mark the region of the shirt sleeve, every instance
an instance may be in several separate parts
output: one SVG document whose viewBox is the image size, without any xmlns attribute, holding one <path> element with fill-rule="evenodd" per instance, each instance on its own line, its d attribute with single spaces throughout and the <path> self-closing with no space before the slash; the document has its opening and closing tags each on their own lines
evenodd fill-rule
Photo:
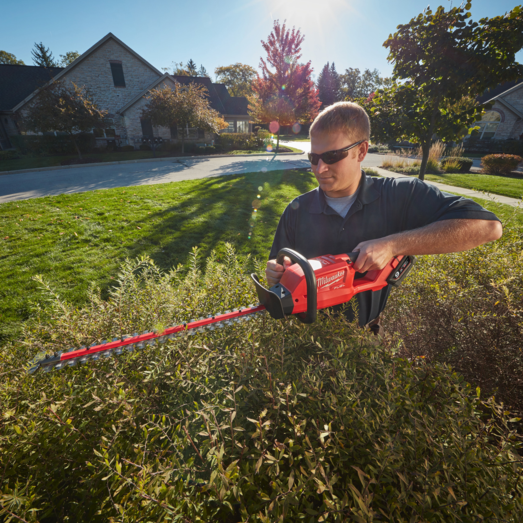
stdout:
<svg viewBox="0 0 523 523">
<path fill-rule="evenodd" d="M 440 191 L 437 187 L 426 183 L 418 179 L 411 180 L 410 193 L 406 201 L 404 217 L 404 230 L 408 230 L 425 226 L 434 222 L 453 219 L 474 219 L 483 220 L 500 221 L 495 214 L 485 209 L 480 205 L 472 200 L 463 197 Z"/>
<path fill-rule="evenodd" d="M 287 207 L 281 217 L 275 234 L 271 250 L 269 255 L 269 259 L 275 259 L 279 251 L 283 248 L 288 248 L 295 249 L 295 229 L 296 213 L 292 206 L 292 202 Z"/>
</svg>

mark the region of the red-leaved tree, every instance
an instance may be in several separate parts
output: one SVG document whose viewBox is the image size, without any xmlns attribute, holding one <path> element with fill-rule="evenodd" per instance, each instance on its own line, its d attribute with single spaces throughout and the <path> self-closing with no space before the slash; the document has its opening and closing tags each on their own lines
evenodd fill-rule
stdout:
<svg viewBox="0 0 523 523">
<path fill-rule="evenodd" d="M 273 29 L 266 42 L 262 41 L 262 45 L 267 54 L 267 60 L 261 58 L 260 65 L 262 72 L 253 82 L 253 89 L 255 94 L 251 99 L 250 107 L 251 114 L 255 121 L 269 124 L 271 132 L 277 132 L 277 151 L 279 147 L 280 127 L 296 124 L 305 124 L 311 122 L 318 113 L 321 103 L 318 97 L 318 92 L 311 78 L 312 70 L 310 61 L 305 64 L 300 64 L 301 52 L 301 45 L 304 39 L 299 30 L 286 28 L 285 21 L 282 26 L 276 19 Z"/>
</svg>

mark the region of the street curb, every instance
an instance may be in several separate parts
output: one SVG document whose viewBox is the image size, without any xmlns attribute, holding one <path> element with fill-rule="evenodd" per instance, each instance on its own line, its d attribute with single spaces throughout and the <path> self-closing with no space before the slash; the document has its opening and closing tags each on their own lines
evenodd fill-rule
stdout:
<svg viewBox="0 0 523 523">
<path fill-rule="evenodd" d="M 516 207 L 523 208 L 523 201 L 518 199 L 492 193 L 481 192 L 473 189 L 469 189 L 426 180 L 423 181 L 428 184 L 433 185 L 442 191 L 461 195 L 469 197 L 475 197 L 494 202 Z M 387 170 L 379 167 L 373 167 L 372 169 L 378 172 L 382 176 L 392 178 L 409 178 L 411 175 L 396 173 Z"/>
<path fill-rule="evenodd" d="M 44 167 L 32 169 L 24 169 L 9 171 L 0 171 L 0 175 L 6 175 L 24 173 L 44 172 L 44 171 L 68 169 L 81 168 L 92 166 L 101 166 L 127 164 L 165 161 L 185 159 L 188 160 L 199 158 L 220 158 L 227 157 L 231 158 L 252 157 L 270 157 L 273 153 L 261 153 L 259 154 L 249 154 L 229 155 L 225 154 L 221 155 L 206 155 L 188 156 L 170 157 L 130 160 L 110 162 L 99 162 L 73 165 Z M 288 152 L 279 154 L 276 156 L 287 156 L 302 155 L 306 152 Z"/>
</svg>

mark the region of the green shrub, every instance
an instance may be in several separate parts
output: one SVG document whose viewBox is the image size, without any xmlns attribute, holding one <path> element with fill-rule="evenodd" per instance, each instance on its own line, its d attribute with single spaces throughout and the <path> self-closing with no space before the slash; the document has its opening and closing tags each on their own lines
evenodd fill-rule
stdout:
<svg viewBox="0 0 523 523">
<path fill-rule="evenodd" d="M 403 345 L 403 355 L 410 358 L 423 356 L 432 361 L 450 364 L 472 384 L 480 387 L 484 394 L 493 395 L 519 415 L 523 415 L 523 359 L 521 347 L 523 336 L 523 238 L 521 228 L 507 225 L 502 239 L 462 253 L 425 257 L 420 257 L 416 269 L 397 292 L 392 294 L 386 309 L 387 330 L 398 333 Z"/>
<path fill-rule="evenodd" d="M 152 149 L 150 145 L 148 144 L 140 144 L 139 149 L 141 151 L 151 151 Z"/>
<path fill-rule="evenodd" d="M 5 160 L 10 160 L 19 158 L 19 153 L 15 150 L 10 149 L 12 150 L 4 150 L 0 151 L 0 161 Z"/>
<path fill-rule="evenodd" d="M 65 135 L 56 136 L 48 135 L 14 135 L 10 137 L 12 145 L 23 154 L 46 155 L 77 155 L 76 149 L 70 137 Z M 78 144 L 82 153 L 92 152 L 96 146 L 96 141 L 93 133 L 81 133 L 75 136 Z"/>
<path fill-rule="evenodd" d="M 518 165 L 523 159 L 519 156 L 507 154 L 494 154 L 485 156 L 481 159 L 481 163 L 486 173 L 496 175 L 504 175 L 509 174 L 516 169 Z"/>
<path fill-rule="evenodd" d="M 217 145 L 220 145 L 225 150 L 251 150 L 263 147 L 264 140 L 260 135 L 260 130 L 256 135 L 249 133 L 219 133 L 216 140 Z"/>
<path fill-rule="evenodd" d="M 125 145 L 120 148 L 121 153 L 122 152 L 131 152 L 135 151 L 135 149 L 133 145 Z"/>
<path fill-rule="evenodd" d="M 0 351 L 3 379 L 0 385 L 2 419 L 0 445 L 3 485 L 0 515 L 43 521 L 133 522 L 138 521 L 264 522 L 327 521 L 522 521 L 523 509 L 516 441 L 498 405 L 482 402 L 458 376 L 442 365 L 428 366 L 421 360 L 411 363 L 370 342 L 366 333 L 327 313 L 314 325 L 302 325 L 295 317 L 280 322 L 264 317 L 169 342 L 165 345 L 30 378 L 17 370 L 36 352 L 64 349 L 146 329 L 151 330 L 255 302 L 253 287 L 247 276 L 249 260 L 239 261 L 230 249 L 222 264 L 211 254 L 201 275 L 196 256 L 186 274 L 179 268 L 163 275 L 148 259 L 126 263 L 107 303 L 93 290 L 89 305 L 81 310 L 50 295 L 49 308 L 39 311 L 39 321 L 27 326 L 23 340 Z"/>
<path fill-rule="evenodd" d="M 469 172 L 473 164 L 473 160 L 469 158 L 461 157 L 446 157 L 441 160 L 441 165 L 442 169 L 446 172 L 465 173 Z"/>
</svg>

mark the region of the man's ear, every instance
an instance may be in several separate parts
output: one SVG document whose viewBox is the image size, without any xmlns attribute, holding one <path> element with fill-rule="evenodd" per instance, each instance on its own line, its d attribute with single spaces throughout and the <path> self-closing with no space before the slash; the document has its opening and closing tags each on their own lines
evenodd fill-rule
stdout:
<svg viewBox="0 0 523 523">
<path fill-rule="evenodd" d="M 357 151 L 357 155 L 358 155 L 357 159 L 360 164 L 365 158 L 367 154 L 369 147 L 369 143 L 370 142 L 366 141 L 364 142 L 358 146 Z"/>
</svg>

